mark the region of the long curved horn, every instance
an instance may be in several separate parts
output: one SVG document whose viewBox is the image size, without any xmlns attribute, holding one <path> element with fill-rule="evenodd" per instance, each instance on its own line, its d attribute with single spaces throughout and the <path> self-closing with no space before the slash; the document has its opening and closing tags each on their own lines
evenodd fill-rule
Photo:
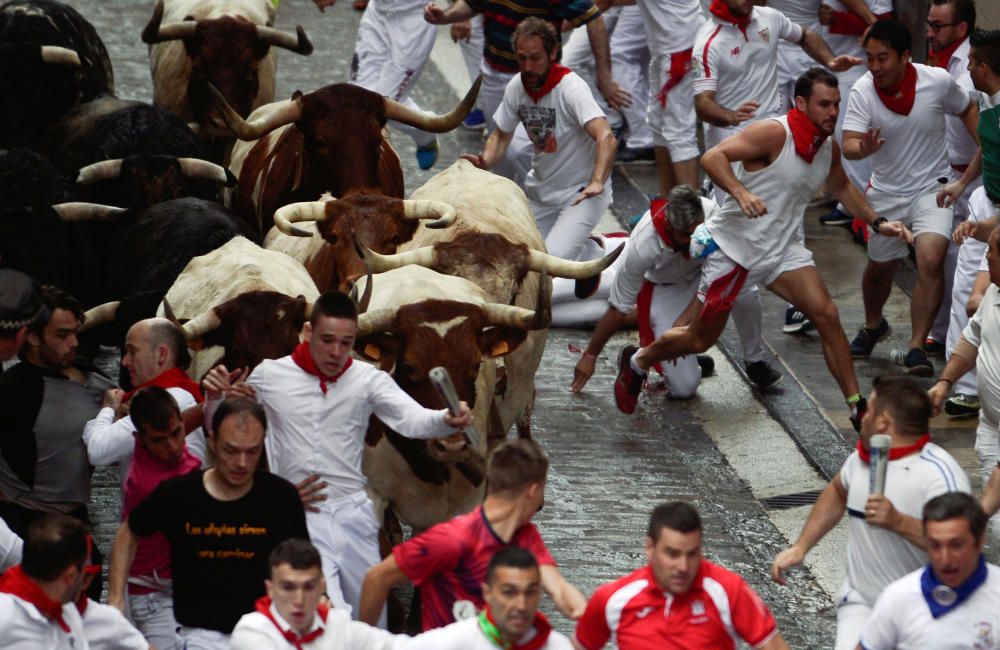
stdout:
<svg viewBox="0 0 1000 650">
<path fill-rule="evenodd" d="M 429 115 L 409 108 L 400 103 L 388 98 L 384 99 L 386 115 L 387 119 L 392 119 L 434 133 L 441 133 L 453 130 L 462 122 L 474 106 L 482 81 L 482 74 L 476 80 L 461 102 L 449 113 L 442 115 Z"/>
<path fill-rule="evenodd" d="M 205 160 L 194 158 L 176 158 L 183 175 L 191 179 L 205 180 L 220 184 L 226 187 L 233 187 L 237 184 L 237 179 L 228 168 Z"/>
<path fill-rule="evenodd" d="M 302 26 L 296 26 L 297 35 L 295 36 L 287 32 L 266 26 L 258 25 L 257 30 L 258 38 L 270 45 L 280 47 L 302 55 L 310 55 L 313 51 L 313 46 L 306 35 Z"/>
<path fill-rule="evenodd" d="M 161 25 L 164 10 L 163 1 L 159 0 L 149 21 L 143 30 L 141 36 L 144 43 L 151 44 L 188 38 L 194 35 L 197 25 L 196 21 L 191 20 Z"/>
<path fill-rule="evenodd" d="M 81 61 L 77 52 L 71 49 L 58 46 L 44 45 L 40 47 L 40 56 L 43 63 L 54 65 L 59 65 L 78 68 L 82 67 Z"/>
<path fill-rule="evenodd" d="M 488 324 L 496 326 L 506 326 L 515 327 L 527 330 L 539 330 L 548 327 L 551 321 L 551 307 L 550 284 L 547 272 L 543 270 L 539 279 L 539 286 L 534 310 L 498 303 L 489 303 L 484 306 Z"/>
<path fill-rule="evenodd" d="M 364 292 L 363 292 L 360 300 L 357 304 L 358 313 L 363 314 L 367 312 L 371 300 L 373 289 L 373 276 L 370 270 L 366 275 L 366 284 Z"/>
<path fill-rule="evenodd" d="M 428 246 L 401 253 L 391 254 L 382 254 L 374 252 L 357 238 L 356 234 L 352 230 L 351 235 L 353 243 L 358 254 L 372 273 L 380 273 L 392 270 L 410 264 L 421 266 L 434 270 L 437 266 L 437 258 L 434 246 Z"/>
<path fill-rule="evenodd" d="M 297 100 L 287 100 L 270 104 L 270 109 L 262 116 L 249 122 L 245 120 L 232 108 L 218 89 L 209 82 L 208 88 L 228 127 L 239 139 L 247 141 L 255 140 L 280 127 L 301 119 L 301 106 Z"/>
<path fill-rule="evenodd" d="M 288 235 L 302 237 L 311 237 L 313 233 L 294 226 L 294 223 L 313 221 L 317 222 L 326 220 L 325 206 L 328 201 L 309 201 L 289 204 L 280 208 L 274 213 L 273 218 L 276 227 L 282 232 Z"/>
<path fill-rule="evenodd" d="M 79 329 L 80 332 L 84 332 L 94 328 L 104 323 L 113 322 L 115 318 L 116 312 L 120 305 L 120 301 L 113 301 L 93 307 L 85 312 L 83 323 Z"/>
<path fill-rule="evenodd" d="M 82 221 L 109 221 L 117 219 L 127 212 L 126 208 L 83 202 L 68 202 L 51 206 L 61 220 L 69 222 Z"/>
<path fill-rule="evenodd" d="M 433 200 L 403 199 L 403 215 L 405 219 L 433 219 L 435 220 L 425 224 L 426 227 L 436 229 L 451 226 L 457 218 L 457 211 L 451 204 Z"/>
<path fill-rule="evenodd" d="M 98 182 L 111 179 L 118 178 L 122 165 L 122 159 L 111 159 L 91 164 L 80 169 L 77 173 L 75 181 L 77 185 L 89 185 Z"/>
<path fill-rule="evenodd" d="M 212 308 L 185 323 L 182 328 L 186 340 L 199 338 L 212 331 L 219 328 L 222 324 L 221 319 L 216 311 Z"/>
<path fill-rule="evenodd" d="M 597 259 L 584 262 L 571 261 L 560 258 L 535 250 L 529 250 L 528 263 L 528 269 L 532 271 L 546 271 L 554 277 L 577 279 L 589 278 L 600 273 L 611 265 L 621 254 L 626 244 L 622 243 L 611 253 Z"/>
<path fill-rule="evenodd" d="M 396 311 L 393 309 L 381 309 L 370 312 L 359 314 L 357 339 L 376 333 L 388 330 L 396 316 Z"/>
</svg>

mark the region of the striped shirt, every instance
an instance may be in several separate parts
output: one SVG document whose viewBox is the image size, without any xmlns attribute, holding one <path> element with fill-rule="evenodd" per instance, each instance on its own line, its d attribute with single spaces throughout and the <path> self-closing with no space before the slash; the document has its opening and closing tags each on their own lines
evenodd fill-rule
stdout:
<svg viewBox="0 0 1000 650">
<path fill-rule="evenodd" d="M 519 0 L 515 2 L 511 0 L 466 0 L 471 8 L 484 16 L 484 59 L 491 67 L 502 72 L 511 73 L 519 72 L 511 38 L 518 24 L 526 18 L 533 16 L 548 20 L 554 25 L 558 37 L 563 28 L 581 26 L 600 16 L 601 12 L 591 0 Z"/>
</svg>

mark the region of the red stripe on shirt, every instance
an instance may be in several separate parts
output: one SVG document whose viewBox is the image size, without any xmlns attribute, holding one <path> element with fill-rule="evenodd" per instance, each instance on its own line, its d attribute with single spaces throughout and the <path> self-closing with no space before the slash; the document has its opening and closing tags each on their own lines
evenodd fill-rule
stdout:
<svg viewBox="0 0 1000 650">
<path fill-rule="evenodd" d="M 708 59 L 709 49 L 712 42 L 722 28 L 722 25 L 718 25 L 715 30 L 706 42 L 703 52 L 703 65 L 706 78 L 711 76 L 708 64 Z"/>
</svg>

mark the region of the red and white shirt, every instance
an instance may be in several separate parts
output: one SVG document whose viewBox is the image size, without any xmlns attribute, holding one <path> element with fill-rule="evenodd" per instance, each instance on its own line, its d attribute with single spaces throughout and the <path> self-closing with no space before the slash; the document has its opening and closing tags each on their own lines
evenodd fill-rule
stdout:
<svg viewBox="0 0 1000 650">
<path fill-rule="evenodd" d="M 675 595 L 660 589 L 648 565 L 619 580 L 599 587 L 590 600 L 584 614 L 578 622 L 575 635 L 578 644 L 587 650 L 598 650 L 610 642 L 612 648 L 623 650 L 697 650 L 703 648 L 738 648 L 741 639 L 755 648 L 765 644 L 778 632 L 774 617 L 760 598 L 739 575 L 703 559 L 698 573 L 687 593 Z"/>
</svg>

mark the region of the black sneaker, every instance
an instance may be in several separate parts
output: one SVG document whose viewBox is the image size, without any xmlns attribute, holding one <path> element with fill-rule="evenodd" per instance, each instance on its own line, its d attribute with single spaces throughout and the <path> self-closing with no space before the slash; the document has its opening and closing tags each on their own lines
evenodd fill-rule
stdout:
<svg viewBox="0 0 1000 650">
<path fill-rule="evenodd" d="M 908 351 L 903 360 L 903 364 L 906 374 L 922 377 L 932 377 L 934 373 L 934 368 L 923 349 L 919 348 L 913 348 Z"/>
<path fill-rule="evenodd" d="M 814 329 L 813 324 L 806 318 L 804 314 L 795 307 L 789 306 L 786 310 L 783 332 L 789 334 L 805 333 Z"/>
<path fill-rule="evenodd" d="M 627 345 L 620 351 L 618 359 L 619 371 L 614 386 L 614 394 L 616 405 L 619 410 L 627 414 L 633 413 L 636 409 L 638 398 L 641 392 L 646 376 L 635 371 L 631 366 L 631 359 L 638 349 L 636 345 Z"/>
<path fill-rule="evenodd" d="M 853 358 L 869 358 L 876 344 L 890 335 L 892 331 L 887 321 L 883 318 L 878 328 L 872 329 L 862 327 L 850 345 L 851 352 Z"/>
<path fill-rule="evenodd" d="M 867 401 L 864 397 L 860 397 L 859 401 L 855 403 L 850 416 L 851 423 L 856 432 L 860 433 L 861 421 L 867 409 Z"/>
<path fill-rule="evenodd" d="M 923 347 L 924 352 L 930 357 L 940 357 L 944 355 L 946 345 L 928 337 L 925 341 Z"/>
<path fill-rule="evenodd" d="M 712 376 L 714 374 L 715 364 L 714 360 L 711 356 L 705 355 L 696 355 L 697 362 L 701 370 L 701 376 L 704 377 Z"/>
<path fill-rule="evenodd" d="M 641 148 L 634 148 L 624 147 L 618 150 L 615 160 L 620 163 L 650 163 L 655 162 L 655 155 L 653 147 Z"/>
<path fill-rule="evenodd" d="M 825 215 L 820 216 L 819 220 L 822 226 L 850 226 L 853 219 L 850 215 L 835 207 L 832 211 Z"/>
<path fill-rule="evenodd" d="M 972 395 L 957 393 L 945 401 L 944 410 L 946 414 L 954 418 L 968 418 L 978 416 L 980 408 L 980 403 L 976 395 Z"/>
<path fill-rule="evenodd" d="M 784 376 L 765 361 L 761 360 L 747 364 L 745 368 L 747 376 L 752 383 L 760 390 L 764 390 L 776 385 Z"/>
</svg>

